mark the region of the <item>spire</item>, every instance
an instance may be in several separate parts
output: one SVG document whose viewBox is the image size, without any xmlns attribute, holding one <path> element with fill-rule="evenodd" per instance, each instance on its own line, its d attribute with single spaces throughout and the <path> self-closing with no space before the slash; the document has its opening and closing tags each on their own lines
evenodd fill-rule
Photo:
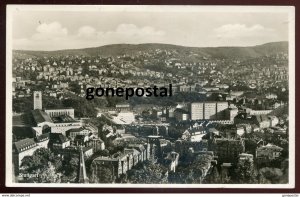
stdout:
<svg viewBox="0 0 300 197">
<path fill-rule="evenodd" d="M 80 153 L 79 164 L 78 179 L 78 183 L 87 183 L 89 182 L 86 172 L 86 170 L 84 156 L 83 151 L 81 146 L 80 148 Z"/>
</svg>

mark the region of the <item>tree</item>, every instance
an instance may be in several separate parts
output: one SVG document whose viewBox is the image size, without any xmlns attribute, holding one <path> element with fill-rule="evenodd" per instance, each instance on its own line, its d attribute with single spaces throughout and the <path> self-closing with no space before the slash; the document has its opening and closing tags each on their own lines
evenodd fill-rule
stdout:
<svg viewBox="0 0 300 197">
<path fill-rule="evenodd" d="M 23 158 L 21 165 L 20 173 L 26 174 L 33 175 L 33 176 L 26 177 L 24 181 L 27 182 L 34 182 L 47 183 L 52 181 L 55 182 L 60 182 L 61 172 L 60 172 L 62 165 L 61 159 L 57 156 L 54 155 L 49 149 L 43 148 L 39 148 L 34 152 L 32 156 L 27 156 Z M 38 175 L 39 176 L 34 176 L 34 175 Z"/>
<path fill-rule="evenodd" d="M 22 169 L 20 170 L 20 174 L 26 174 L 29 176 L 24 177 L 24 178 L 23 182 L 30 183 L 60 183 L 62 174 L 56 170 L 54 165 L 50 162 L 48 162 L 48 164 L 41 168 L 39 168 L 29 171 Z"/>
<path fill-rule="evenodd" d="M 202 183 L 205 177 L 207 172 L 209 169 L 212 158 L 212 156 L 210 155 L 200 155 L 196 158 L 191 158 L 189 162 L 184 165 L 178 166 L 175 173 L 169 174 L 173 177 L 171 177 L 173 183 L 188 184 L 197 184 Z"/>
<path fill-rule="evenodd" d="M 34 169 L 36 166 L 36 158 L 35 158 L 32 156 L 25 156 L 22 160 L 21 168 L 24 168 L 28 170 L 29 171 L 34 170 Z"/>
<path fill-rule="evenodd" d="M 69 86 L 70 91 L 75 92 L 73 93 L 80 94 L 81 92 L 81 86 L 76 82 L 71 82 L 70 81 Z"/>
<path fill-rule="evenodd" d="M 65 107 L 71 107 L 75 109 L 75 116 L 78 117 L 96 117 L 97 113 L 97 112 L 95 109 L 96 107 L 93 101 L 90 102 L 84 98 L 78 97 L 75 95 L 74 95 L 71 97 L 66 99 L 62 102 Z"/>
<path fill-rule="evenodd" d="M 115 177 L 114 177 L 112 172 L 110 168 L 107 166 L 101 166 L 101 167 L 97 173 L 92 172 L 90 177 L 90 181 L 94 183 L 111 183 L 113 182 Z"/>
<path fill-rule="evenodd" d="M 205 178 L 206 174 L 209 169 L 210 164 L 212 159 L 212 157 L 211 155 L 207 155 L 203 154 L 205 155 L 199 155 L 196 163 L 193 165 L 192 166 L 195 172 L 196 172 L 194 176 L 195 176 L 196 179 L 199 179 L 200 184 L 204 178 Z"/>
<path fill-rule="evenodd" d="M 63 107 L 62 102 L 58 99 L 54 97 L 43 95 L 43 106 L 46 108 L 61 108 Z"/>
<path fill-rule="evenodd" d="M 76 174 L 78 169 L 79 163 L 79 158 L 75 157 L 73 157 L 71 158 L 66 160 L 65 163 L 65 164 L 63 168 L 64 168 L 65 175 L 68 176 Z"/>
<path fill-rule="evenodd" d="M 247 159 L 242 162 L 239 162 L 235 171 L 235 176 L 233 176 L 237 182 L 237 183 L 242 184 L 249 184 L 254 183 L 258 180 L 256 180 L 256 176 L 254 172 L 254 169 L 253 162 L 248 159 Z"/>
<path fill-rule="evenodd" d="M 61 178 L 62 174 L 57 172 L 55 166 L 50 162 L 49 161 L 47 167 L 42 170 L 37 171 L 39 175 L 38 178 L 38 182 L 41 183 L 59 183 L 61 182 Z"/>
<path fill-rule="evenodd" d="M 23 158 L 21 166 L 27 168 L 27 170 L 35 170 L 41 168 L 48 165 L 48 161 L 55 163 L 56 163 L 56 160 L 60 160 L 60 158 L 59 158 L 52 153 L 49 149 L 43 148 L 39 148 L 34 152 L 32 156 L 27 156 Z M 57 166 L 55 167 L 59 167 L 61 166 Z"/>
<path fill-rule="evenodd" d="M 174 172 L 170 173 L 169 181 L 170 179 L 171 183 L 181 184 L 185 184 L 200 183 L 197 181 L 195 181 L 194 174 L 194 170 L 191 168 L 187 166 L 178 166 L 176 172 Z"/>
<path fill-rule="evenodd" d="M 211 173 L 206 176 L 203 182 L 203 183 L 210 184 L 220 184 L 222 183 L 221 180 L 220 174 L 216 165 L 215 164 L 212 168 Z"/>
<path fill-rule="evenodd" d="M 168 131 L 169 137 L 176 139 L 181 138 L 182 135 L 184 131 L 181 129 L 179 129 L 174 126 L 170 126 L 169 129 L 169 133 Z"/>
<path fill-rule="evenodd" d="M 146 161 L 146 162 L 140 165 L 136 166 L 136 168 L 129 171 L 128 174 L 127 178 L 129 183 L 140 184 L 164 184 L 168 183 L 168 178 L 167 171 L 165 167 L 159 164 L 155 164 L 148 161 Z"/>
<path fill-rule="evenodd" d="M 245 151 L 248 153 L 255 155 L 257 146 L 257 142 L 253 139 L 246 139 L 245 142 Z"/>
<path fill-rule="evenodd" d="M 280 183 L 280 181 L 283 175 L 283 172 L 278 168 L 272 168 L 266 167 L 261 169 L 260 168 L 259 172 L 262 177 L 261 178 L 265 179 L 272 183 L 272 184 L 276 184 Z"/>
<path fill-rule="evenodd" d="M 104 156 L 109 156 L 110 154 L 110 152 L 106 149 L 102 150 L 100 150 L 99 153 L 99 155 Z"/>
<path fill-rule="evenodd" d="M 23 98 L 13 98 L 13 111 L 16 112 L 20 113 L 21 112 L 30 112 L 33 108 L 33 102 L 31 97 L 27 97 Z"/>
</svg>

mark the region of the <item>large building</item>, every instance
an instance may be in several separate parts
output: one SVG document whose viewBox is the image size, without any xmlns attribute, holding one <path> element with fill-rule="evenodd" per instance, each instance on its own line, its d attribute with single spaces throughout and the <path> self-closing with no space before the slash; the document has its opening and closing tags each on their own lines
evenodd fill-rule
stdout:
<svg viewBox="0 0 300 197">
<path fill-rule="evenodd" d="M 191 113 L 191 119 L 193 120 L 204 119 L 204 107 L 203 103 L 191 103 L 191 109 L 190 107 Z"/>
<path fill-rule="evenodd" d="M 34 109 L 31 112 L 13 116 L 13 137 L 14 141 L 16 141 L 27 138 L 31 138 L 42 134 L 51 132 L 54 133 L 61 133 L 65 135 L 65 132 L 70 129 L 79 128 L 86 125 L 81 121 L 74 119 L 74 109 L 64 109 L 46 110 L 42 110 L 42 93 L 39 91 L 35 91 L 33 94 Z M 93 127 L 94 128 L 95 132 L 98 129 Z M 89 127 L 92 127 L 90 124 L 89 123 Z"/>
<path fill-rule="evenodd" d="M 228 107 L 228 102 L 198 102 L 194 103 L 191 103 L 190 108 L 191 120 L 203 120 L 201 119 L 210 120 L 221 120 L 225 119 L 225 111 Z"/>
<path fill-rule="evenodd" d="M 75 120 L 71 117 L 67 115 L 63 115 L 51 118 L 46 112 L 38 109 L 32 111 L 33 122 L 34 124 L 32 128 L 33 129 L 37 132 L 37 135 L 47 132 L 50 132 L 46 130 L 48 129 L 53 133 L 61 133 L 65 135 L 65 132 L 70 129 L 79 128 L 83 126 L 82 122 Z"/>
<path fill-rule="evenodd" d="M 204 111 L 203 113 L 204 119 L 208 120 L 212 119 L 216 119 L 217 111 L 217 103 L 215 102 L 208 102 L 203 104 L 204 106 Z"/>
<path fill-rule="evenodd" d="M 94 152 L 101 151 L 99 150 L 103 150 L 105 149 L 105 145 L 104 141 L 99 138 L 93 138 L 88 142 L 88 146 L 92 147 Z"/>
<path fill-rule="evenodd" d="M 178 108 L 174 111 L 174 116 L 177 121 L 185 121 L 189 119 L 189 114 L 186 110 Z"/>
<path fill-rule="evenodd" d="M 67 115 L 73 118 L 74 118 L 74 109 L 70 108 L 64 108 L 62 109 L 45 109 L 45 112 L 51 117 L 55 117 L 63 115 Z"/>
<path fill-rule="evenodd" d="M 222 162 L 226 162 L 233 163 L 237 162 L 240 154 L 245 152 L 245 145 L 244 140 L 240 139 L 233 139 L 221 138 L 217 138 L 213 140 L 212 145 L 212 149 L 218 158 L 219 161 Z"/>
<path fill-rule="evenodd" d="M 50 138 L 48 146 L 51 150 L 58 152 L 60 152 L 67 147 L 70 146 L 70 140 L 63 135 L 64 134 L 58 133 L 50 133 Z"/>
<path fill-rule="evenodd" d="M 129 111 L 129 112 L 122 111 L 118 113 L 114 116 L 112 116 L 114 122 L 117 124 L 123 125 L 124 124 L 130 124 L 135 122 L 135 117 L 134 113 Z"/>
<path fill-rule="evenodd" d="M 21 166 L 23 158 L 27 156 L 32 156 L 35 151 L 40 148 L 48 148 L 49 136 L 49 134 L 45 134 L 32 138 L 28 138 L 18 141 L 13 144 L 13 157 L 14 171 L 17 175 L 19 172 L 19 167 Z"/>
<path fill-rule="evenodd" d="M 261 164 L 262 163 L 269 163 L 273 161 L 279 157 L 280 157 L 281 153 L 283 149 L 283 148 L 280 147 L 272 144 L 267 144 L 267 145 L 259 147 L 256 150 L 256 157 L 257 163 Z"/>
<path fill-rule="evenodd" d="M 234 119 L 234 122 L 237 124 L 252 124 L 257 125 L 259 128 L 264 129 L 262 128 L 267 128 L 276 126 L 279 122 L 279 120 L 276 116 L 260 115 L 252 115 L 244 113 L 240 113 L 242 114 L 238 114 Z"/>
<path fill-rule="evenodd" d="M 91 136 L 94 134 L 94 135 L 98 135 L 98 133 L 94 133 L 96 132 L 89 127 L 81 127 L 79 128 L 74 128 L 70 129 L 65 132 L 66 136 L 66 137 L 70 137 L 73 141 L 77 135 L 82 135 L 90 137 Z"/>
<path fill-rule="evenodd" d="M 234 121 L 234 119 L 238 114 L 238 108 L 229 108 L 225 111 L 225 115 L 230 121 Z"/>
<path fill-rule="evenodd" d="M 134 144 L 136 145 L 132 145 L 129 147 L 124 149 L 123 153 L 119 152 L 113 155 L 108 157 L 104 157 L 102 156 L 98 157 L 92 161 L 91 166 L 92 182 L 96 182 L 98 181 L 93 179 L 96 177 L 100 178 L 103 176 L 101 170 L 101 169 L 105 167 L 110 170 L 114 179 L 120 177 L 120 175 L 124 174 L 134 166 L 141 162 L 148 160 L 150 160 L 154 151 L 149 149 L 151 149 L 151 148 L 149 144 L 145 145 L 140 144 L 142 145 Z"/>
</svg>

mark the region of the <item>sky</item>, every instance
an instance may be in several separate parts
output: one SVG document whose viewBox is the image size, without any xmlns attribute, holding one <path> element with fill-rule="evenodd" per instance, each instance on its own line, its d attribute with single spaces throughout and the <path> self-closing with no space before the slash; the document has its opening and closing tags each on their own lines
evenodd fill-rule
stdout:
<svg viewBox="0 0 300 197">
<path fill-rule="evenodd" d="M 69 7 L 55 6 L 17 6 L 8 8 L 8 23 L 11 28 L 12 49 L 33 50 L 49 50 L 72 49 L 103 46 L 104 45 L 125 43 L 129 44 L 152 43 L 161 43 L 197 47 L 236 46 L 252 46 L 271 42 L 288 40 L 288 27 L 290 19 L 286 8 L 282 10 L 272 7 L 261 7 L 253 9 L 243 9 L 237 7 L 177 6 L 91 6 L 73 6 Z"/>
</svg>

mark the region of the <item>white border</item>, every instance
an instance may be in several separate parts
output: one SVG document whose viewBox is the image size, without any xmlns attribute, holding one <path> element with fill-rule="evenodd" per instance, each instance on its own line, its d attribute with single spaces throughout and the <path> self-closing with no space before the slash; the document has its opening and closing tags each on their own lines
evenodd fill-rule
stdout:
<svg viewBox="0 0 300 197">
<path fill-rule="evenodd" d="M 7 5 L 6 38 L 6 151 L 6 187 L 66 187 L 89 188 L 174 188 L 254 188 L 271 188 L 275 189 L 288 188 L 295 188 L 295 73 L 295 6 L 147 6 L 131 6 L 117 5 L 119 6 L 103 5 L 99 6 L 95 5 Z M 14 183 L 12 180 L 12 137 L 11 133 L 12 129 L 12 50 L 12 19 L 13 21 L 12 13 L 17 10 L 20 11 L 76 11 L 91 12 L 95 11 L 110 12 L 117 12 L 121 11 L 130 12 L 211 12 L 228 12 L 232 13 L 236 12 L 273 13 L 288 13 L 289 17 L 289 100 L 289 155 L 289 184 L 85 184 L 69 184 L 61 183 L 57 184 L 29 183 Z"/>
</svg>

